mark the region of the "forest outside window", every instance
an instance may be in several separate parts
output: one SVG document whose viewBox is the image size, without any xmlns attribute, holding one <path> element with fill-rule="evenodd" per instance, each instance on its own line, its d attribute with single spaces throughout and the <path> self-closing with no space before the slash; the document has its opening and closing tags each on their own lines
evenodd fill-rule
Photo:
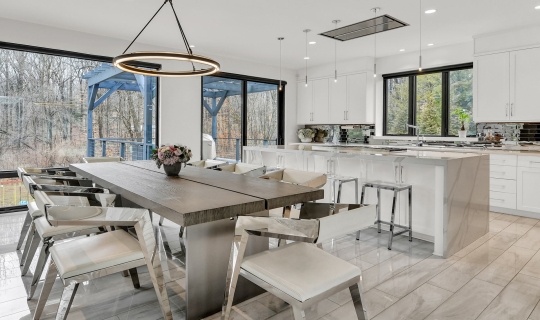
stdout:
<svg viewBox="0 0 540 320">
<path fill-rule="evenodd" d="M 384 81 L 384 118 L 383 127 L 384 135 L 413 135 L 417 133 L 412 129 L 407 129 L 406 124 L 418 125 L 421 135 L 448 137 L 458 136 L 458 132 L 461 128 L 461 124 L 455 112 L 461 110 L 470 115 L 471 119 L 465 126 L 468 136 L 476 136 L 476 125 L 472 119 L 473 109 L 473 73 L 472 64 L 465 64 L 433 69 L 427 69 L 422 72 L 415 72 L 387 75 L 383 75 Z"/>
</svg>

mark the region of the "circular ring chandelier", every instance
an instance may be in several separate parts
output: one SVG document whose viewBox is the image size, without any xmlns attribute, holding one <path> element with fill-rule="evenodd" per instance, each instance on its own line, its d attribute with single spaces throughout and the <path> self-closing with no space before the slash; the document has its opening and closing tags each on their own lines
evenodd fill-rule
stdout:
<svg viewBox="0 0 540 320">
<path fill-rule="evenodd" d="M 118 56 L 113 59 L 113 65 L 122 71 L 149 76 L 173 77 L 204 76 L 214 74 L 220 70 L 220 64 L 211 58 L 193 54 L 191 47 L 183 30 L 171 0 L 166 0 L 124 51 L 123 54 Z M 170 4 L 185 45 L 188 53 L 155 51 L 126 53 L 129 49 L 155 17 L 168 2 Z M 182 71 L 165 71 L 148 69 L 137 65 L 134 61 L 148 59 L 155 60 L 165 60 L 186 61 L 192 63 L 192 70 Z M 196 69 L 194 63 L 202 64 L 209 67 L 202 69 Z"/>
</svg>

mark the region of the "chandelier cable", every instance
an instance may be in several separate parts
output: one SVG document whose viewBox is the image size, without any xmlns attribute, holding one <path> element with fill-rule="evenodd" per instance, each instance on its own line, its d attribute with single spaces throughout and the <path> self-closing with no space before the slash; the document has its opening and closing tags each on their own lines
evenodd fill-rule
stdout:
<svg viewBox="0 0 540 320">
<path fill-rule="evenodd" d="M 137 35 L 124 51 L 123 54 L 125 54 L 142 33 L 152 21 L 165 5 L 169 0 L 165 0 L 165 1 L 156 12 L 152 17 L 146 24 L 143 28 Z"/>
</svg>

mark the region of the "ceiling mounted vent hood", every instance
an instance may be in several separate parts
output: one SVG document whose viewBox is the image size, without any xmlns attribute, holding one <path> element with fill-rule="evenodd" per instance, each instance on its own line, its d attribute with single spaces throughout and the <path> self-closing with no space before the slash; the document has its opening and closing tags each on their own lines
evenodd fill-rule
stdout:
<svg viewBox="0 0 540 320">
<path fill-rule="evenodd" d="M 320 33 L 320 35 L 342 41 L 346 41 L 358 38 L 399 28 L 410 25 L 393 17 L 388 15 L 382 15 L 375 18 L 370 19 L 326 32 Z"/>
</svg>

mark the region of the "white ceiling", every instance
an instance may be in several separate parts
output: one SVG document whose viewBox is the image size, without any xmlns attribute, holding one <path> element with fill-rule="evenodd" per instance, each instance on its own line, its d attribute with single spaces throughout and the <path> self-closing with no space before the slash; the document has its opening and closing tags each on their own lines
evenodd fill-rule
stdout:
<svg viewBox="0 0 540 320">
<path fill-rule="evenodd" d="M 416 51 L 419 47 L 419 0 L 209 0 L 199 1 L 173 0 L 189 42 L 196 46 L 193 52 L 208 55 L 216 54 L 273 65 L 279 65 L 279 36 L 283 36 L 283 66 L 297 70 L 304 66 L 305 44 L 303 29 L 310 28 L 309 40 L 318 42 L 309 46 L 310 66 L 334 62 L 334 41 L 317 35 L 333 28 L 332 19 L 342 20 L 341 26 L 372 18 L 371 8 L 377 6 L 382 9 L 378 14 L 388 14 L 410 24 L 411 26 L 377 35 L 377 51 L 379 56 L 399 54 L 399 50 Z M 128 40 L 132 40 L 161 4 L 163 0 L 0 0 L 0 17 L 24 21 Z M 437 47 L 470 41 L 474 35 L 536 24 L 540 24 L 540 10 L 533 9 L 540 4 L 540 0 L 422 0 L 422 12 L 428 9 L 437 9 L 436 13 L 429 15 L 422 13 L 423 45 L 426 49 L 428 43 L 434 43 Z M 166 6 L 141 36 L 140 42 L 172 48 L 182 48 L 183 44 L 170 8 Z M 373 36 L 338 43 L 338 61 L 363 56 L 373 56 Z"/>
</svg>

